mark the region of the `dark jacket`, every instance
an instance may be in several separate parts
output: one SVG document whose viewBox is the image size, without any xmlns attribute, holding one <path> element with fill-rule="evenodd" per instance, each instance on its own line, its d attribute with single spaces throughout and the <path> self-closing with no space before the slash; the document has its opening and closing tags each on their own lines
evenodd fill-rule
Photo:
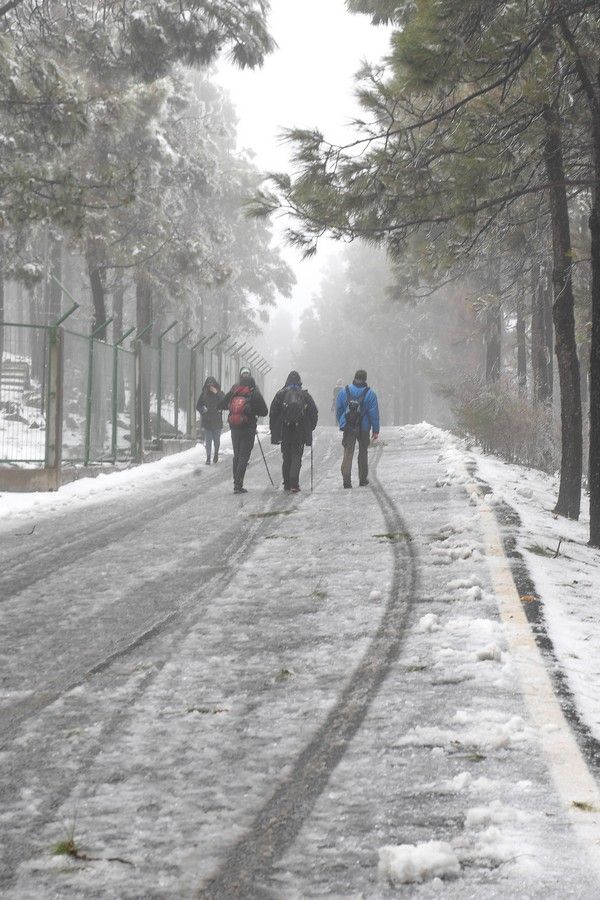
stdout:
<svg viewBox="0 0 600 900">
<path fill-rule="evenodd" d="M 288 379 L 285 386 L 275 396 L 270 407 L 270 420 L 271 444 L 285 443 L 289 440 L 301 440 L 307 446 L 312 446 L 313 433 L 318 421 L 318 412 L 315 402 L 307 390 L 302 389 L 302 385 L 300 381 L 295 382 Z M 286 393 L 289 388 L 300 390 L 305 400 L 305 410 L 301 426 L 291 428 L 283 423 L 283 406 Z"/>
<path fill-rule="evenodd" d="M 248 387 L 253 388 L 250 405 L 254 421 L 244 426 L 233 426 L 235 427 L 256 428 L 257 421 L 257 417 L 267 416 L 268 410 L 265 400 L 258 389 L 255 380 L 250 376 L 244 376 L 240 378 L 239 383 L 233 386 L 231 390 L 226 394 L 220 402 L 218 408 L 222 410 L 228 410 L 232 398 L 238 387 Z"/>
<path fill-rule="evenodd" d="M 202 428 L 213 430 L 223 428 L 222 413 L 219 404 L 225 396 L 218 383 L 215 378 L 209 376 L 206 380 L 196 406 L 196 408 L 201 415 L 201 422 Z M 217 387 L 217 394 L 209 390 L 211 386 Z"/>
</svg>

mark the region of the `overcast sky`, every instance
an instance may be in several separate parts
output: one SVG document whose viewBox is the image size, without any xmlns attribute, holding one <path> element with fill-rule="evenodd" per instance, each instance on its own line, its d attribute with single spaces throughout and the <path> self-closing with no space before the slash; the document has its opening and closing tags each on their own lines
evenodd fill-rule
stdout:
<svg viewBox="0 0 600 900">
<path fill-rule="evenodd" d="M 363 60 L 377 61 L 387 52 L 389 36 L 387 29 L 373 27 L 367 17 L 350 15 L 345 8 L 344 0 L 271 0 L 270 28 L 279 48 L 268 57 L 262 70 L 242 72 L 222 63 L 218 72 L 218 81 L 228 89 L 237 108 L 239 119 L 239 144 L 255 151 L 257 165 L 264 170 L 286 170 L 289 166 L 288 148 L 278 139 L 283 127 L 318 127 L 333 140 L 344 140 L 350 135 L 349 122 L 359 111 L 353 96 L 355 73 Z M 319 274 L 329 254 L 337 252 L 337 245 L 328 242 L 313 261 L 302 263 L 293 251 L 286 250 L 286 258 L 294 268 L 298 281 L 294 297 L 295 317 L 308 303 L 319 282 Z"/>
</svg>

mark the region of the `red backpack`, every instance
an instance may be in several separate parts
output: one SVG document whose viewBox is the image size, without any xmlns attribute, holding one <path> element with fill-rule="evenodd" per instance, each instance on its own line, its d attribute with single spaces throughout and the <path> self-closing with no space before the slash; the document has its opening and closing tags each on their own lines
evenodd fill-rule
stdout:
<svg viewBox="0 0 600 900">
<path fill-rule="evenodd" d="M 229 404 L 229 411 L 228 422 L 230 426 L 243 426 L 252 424 L 255 418 L 252 412 L 251 399 L 252 401 L 253 388 L 248 386 L 239 386 L 235 390 Z"/>
</svg>

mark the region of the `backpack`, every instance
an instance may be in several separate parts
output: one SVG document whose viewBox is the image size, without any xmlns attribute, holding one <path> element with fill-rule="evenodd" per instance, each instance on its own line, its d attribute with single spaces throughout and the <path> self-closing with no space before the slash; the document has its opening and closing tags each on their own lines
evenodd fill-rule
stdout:
<svg viewBox="0 0 600 900">
<path fill-rule="evenodd" d="M 229 411 L 228 422 L 230 426 L 243 426 L 253 424 L 255 418 L 252 411 L 252 400 L 253 388 L 246 386 L 239 386 L 235 390 L 233 395 L 229 403 Z"/>
<path fill-rule="evenodd" d="M 306 402 L 304 394 L 300 388 L 288 387 L 285 391 L 282 402 L 282 424 L 287 427 L 295 428 L 303 423 L 304 416 L 306 408 Z"/>
<path fill-rule="evenodd" d="M 349 386 L 346 386 L 346 395 L 347 401 L 345 413 L 345 431 L 358 435 L 360 430 L 362 419 L 364 415 L 364 402 L 366 395 L 369 390 L 368 385 L 358 398 L 354 398 L 350 392 Z"/>
</svg>

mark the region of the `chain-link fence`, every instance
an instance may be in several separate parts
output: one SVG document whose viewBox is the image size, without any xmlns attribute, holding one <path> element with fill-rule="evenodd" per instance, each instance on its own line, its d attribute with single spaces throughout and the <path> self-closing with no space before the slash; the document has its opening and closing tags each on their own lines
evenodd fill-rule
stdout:
<svg viewBox="0 0 600 900">
<path fill-rule="evenodd" d="M 234 384 L 244 358 L 223 349 L 224 340 L 210 348 L 203 339 L 191 348 L 183 343 L 185 336 L 177 342 L 161 338 L 157 347 L 136 341 L 128 348 L 118 343 L 112 344 L 67 328 L 7 323 L 0 326 L 0 464 L 50 466 L 49 459 L 76 464 L 105 463 L 140 458 L 144 448 L 169 438 L 193 438 L 196 433 L 195 404 L 206 378 L 211 374 L 227 390 Z M 258 385 L 262 385 L 262 374 L 260 368 L 255 372 Z"/>
<path fill-rule="evenodd" d="M 14 324 L 3 324 L 0 328 L 0 460 L 18 464 L 44 463 L 46 458 L 47 413 L 49 373 L 49 327 Z"/>
<path fill-rule="evenodd" d="M 75 463 L 83 463 L 85 459 L 88 408 L 87 401 L 89 386 L 90 337 L 65 329 L 63 333 L 63 390 L 62 457 L 64 461 Z"/>
</svg>

